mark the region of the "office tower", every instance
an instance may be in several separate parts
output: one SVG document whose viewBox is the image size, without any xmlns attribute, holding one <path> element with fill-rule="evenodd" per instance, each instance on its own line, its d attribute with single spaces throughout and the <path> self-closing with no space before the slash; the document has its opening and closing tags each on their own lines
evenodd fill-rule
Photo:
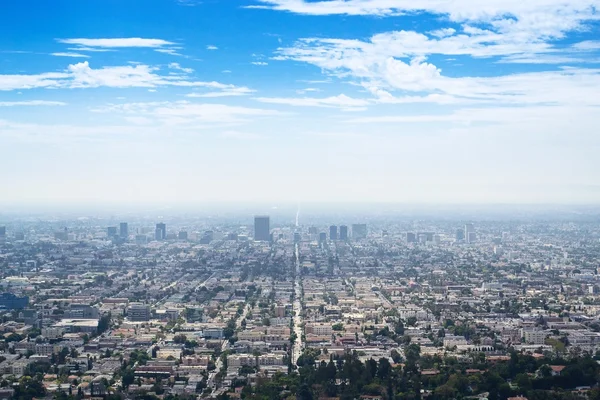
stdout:
<svg viewBox="0 0 600 400">
<path fill-rule="evenodd" d="M 301 241 L 301 234 L 299 232 L 295 232 L 294 235 L 294 243 L 300 243 Z"/>
<path fill-rule="evenodd" d="M 330 235 L 330 240 L 335 241 L 338 239 L 338 230 L 337 226 L 332 225 L 329 229 Z"/>
<path fill-rule="evenodd" d="M 270 216 L 255 216 L 254 223 L 254 241 L 270 241 L 271 237 L 270 236 Z"/>
<path fill-rule="evenodd" d="M 17 309 L 22 309 L 26 307 L 29 303 L 29 299 L 27 296 L 19 297 L 12 293 L 7 292 L 0 294 L 0 307 L 8 310 Z"/>
<path fill-rule="evenodd" d="M 107 238 L 110 239 L 117 237 L 117 227 L 108 227 L 107 230 Z"/>
<path fill-rule="evenodd" d="M 427 234 L 423 233 L 419 233 L 418 236 L 418 242 L 422 244 L 428 243 L 427 242 Z"/>
<path fill-rule="evenodd" d="M 156 223 L 155 239 L 158 241 L 165 240 L 166 238 L 166 225 L 163 223 L 158 223 L 157 225 Z"/>
<path fill-rule="evenodd" d="M 457 229 L 455 235 L 456 242 L 457 241 L 463 241 L 465 239 L 464 230 L 462 229 Z"/>
<path fill-rule="evenodd" d="M 178 239 L 181 240 L 187 240 L 188 238 L 188 233 L 185 231 L 180 231 L 178 235 Z"/>
<path fill-rule="evenodd" d="M 476 233 L 474 232 L 469 232 L 469 235 L 467 239 L 467 243 L 472 244 L 470 243 L 475 243 L 477 239 L 476 238 Z"/>
<path fill-rule="evenodd" d="M 475 237 L 474 234 L 475 234 L 474 225 L 471 223 L 467 223 L 469 224 L 465 224 L 464 231 L 464 237 L 467 243 L 472 243 L 471 239 Z M 472 234 L 473 236 L 470 235 Z"/>
<path fill-rule="evenodd" d="M 347 241 L 348 239 L 348 227 L 344 225 L 341 225 L 339 231 L 339 239 L 343 241 Z"/>
<path fill-rule="evenodd" d="M 317 227 L 309 227 L 309 228 L 308 232 L 310 236 L 311 235 L 315 234 L 314 235 L 318 234 L 318 230 Z"/>
<path fill-rule="evenodd" d="M 409 243 L 415 243 L 416 241 L 416 237 L 415 233 L 409 232 L 406 235 L 406 242 Z"/>
<path fill-rule="evenodd" d="M 0 238 L 6 236 L 6 227 L 4 226 L 0 226 Z"/>
<path fill-rule="evenodd" d="M 15 234 L 15 240 L 20 241 L 25 240 L 25 234 L 22 232 L 18 232 L 16 233 Z"/>
<path fill-rule="evenodd" d="M 433 237 L 433 243 L 436 245 L 440 245 L 441 243 L 441 236 L 438 234 L 434 234 Z"/>
<path fill-rule="evenodd" d="M 319 235 L 319 243 L 322 244 L 326 242 L 327 238 L 327 236 L 325 232 L 321 232 Z"/>
<path fill-rule="evenodd" d="M 363 239 L 367 237 L 367 225 L 365 224 L 353 224 L 352 227 L 352 238 L 356 240 L 357 239 Z"/>
<path fill-rule="evenodd" d="M 127 312 L 127 316 L 129 320 L 134 321 L 141 322 L 150 320 L 151 314 L 150 306 L 142 303 L 130 303 Z"/>
<path fill-rule="evenodd" d="M 121 239 L 127 239 L 129 235 L 128 227 L 128 223 L 124 222 L 122 223 L 120 223 L 120 235 L 119 235 Z"/>
</svg>

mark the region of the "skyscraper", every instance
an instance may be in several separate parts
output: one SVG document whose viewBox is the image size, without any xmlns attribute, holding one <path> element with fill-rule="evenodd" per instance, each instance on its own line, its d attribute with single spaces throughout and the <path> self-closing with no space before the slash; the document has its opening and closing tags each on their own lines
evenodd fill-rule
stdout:
<svg viewBox="0 0 600 400">
<path fill-rule="evenodd" d="M 331 225 L 329 230 L 330 232 L 330 240 L 335 241 L 338 239 L 338 230 L 337 226 L 333 225 Z"/>
<path fill-rule="evenodd" d="M 406 235 L 406 242 L 409 243 L 415 243 L 417 241 L 415 233 L 409 232 Z"/>
<path fill-rule="evenodd" d="M 455 237 L 456 241 L 460 241 L 464 240 L 465 236 L 464 235 L 464 230 L 462 229 L 457 229 L 456 231 L 456 235 Z"/>
<path fill-rule="evenodd" d="M 116 237 L 117 235 L 117 227 L 108 227 L 107 230 L 107 238 L 111 239 Z"/>
<path fill-rule="evenodd" d="M 4 226 L 0 226 L 0 237 L 2 237 L 6 236 L 6 227 Z"/>
<path fill-rule="evenodd" d="M 475 231 L 474 226 L 472 223 L 469 223 L 465 224 L 464 232 L 464 236 L 467 243 L 473 243 L 475 240 Z"/>
<path fill-rule="evenodd" d="M 119 235 L 121 239 L 127 239 L 129 235 L 128 227 L 128 223 L 124 222 L 120 223 L 120 235 Z"/>
<path fill-rule="evenodd" d="M 342 241 L 347 241 L 348 239 L 348 227 L 344 225 L 341 225 L 339 231 L 339 239 Z"/>
<path fill-rule="evenodd" d="M 353 239 L 363 239 L 367 237 L 367 225 L 365 224 L 353 224 L 352 227 L 352 235 Z"/>
<path fill-rule="evenodd" d="M 158 223 L 157 225 L 156 223 L 155 239 L 158 241 L 165 240 L 166 236 L 166 224 L 162 223 Z"/>
<path fill-rule="evenodd" d="M 255 216 L 254 223 L 254 241 L 270 241 L 270 216 Z"/>
<path fill-rule="evenodd" d="M 324 244 L 326 242 L 327 238 L 327 236 L 325 232 L 321 232 L 319 235 L 319 244 Z"/>
</svg>

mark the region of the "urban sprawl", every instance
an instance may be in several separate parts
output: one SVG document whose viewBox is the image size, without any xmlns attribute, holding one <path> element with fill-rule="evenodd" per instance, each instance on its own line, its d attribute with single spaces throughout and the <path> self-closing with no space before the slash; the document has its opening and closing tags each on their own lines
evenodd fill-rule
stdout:
<svg viewBox="0 0 600 400">
<path fill-rule="evenodd" d="M 239 218 L 131 218 L 127 221 L 91 217 L 67 219 L 5 216 L 0 219 L 0 399 L 202 399 L 492 399 L 600 399 L 600 280 L 600 225 L 597 218 L 483 218 L 479 219 L 437 218 L 418 220 L 350 216 L 309 220 L 246 215 Z"/>
</svg>

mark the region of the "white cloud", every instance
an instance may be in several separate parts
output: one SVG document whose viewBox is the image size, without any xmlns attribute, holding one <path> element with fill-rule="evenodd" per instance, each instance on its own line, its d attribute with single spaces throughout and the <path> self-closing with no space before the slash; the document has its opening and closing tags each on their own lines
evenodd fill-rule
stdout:
<svg viewBox="0 0 600 400">
<path fill-rule="evenodd" d="M 113 51 L 113 50 L 106 48 L 97 48 L 89 47 L 79 46 L 77 47 L 70 47 L 67 49 L 72 51 L 79 52 L 108 52 Z"/>
<path fill-rule="evenodd" d="M 123 48 L 142 47 L 157 48 L 171 45 L 175 45 L 175 43 L 161 39 L 137 38 L 75 38 L 71 39 L 57 39 L 58 42 L 68 44 L 84 46 L 90 48 Z"/>
<path fill-rule="evenodd" d="M 208 50 L 218 50 L 218 47 L 213 45 L 209 45 L 205 48 Z"/>
<path fill-rule="evenodd" d="M 321 89 L 317 88 L 304 88 L 306 89 L 302 89 L 296 90 L 297 95 L 298 94 L 305 94 L 311 92 L 321 92 Z"/>
<path fill-rule="evenodd" d="M 375 35 L 369 41 L 313 38 L 300 40 L 294 47 L 279 49 L 280 57 L 314 65 L 326 73 L 349 81 L 364 87 L 384 102 L 393 103 L 415 101 L 420 102 L 432 100 L 428 95 L 437 95 L 433 102 L 453 103 L 486 102 L 534 104 L 539 103 L 568 104 L 579 103 L 583 104 L 598 103 L 592 93 L 600 90 L 600 71 L 595 69 L 567 68 L 546 72 L 524 73 L 493 77 L 457 77 L 445 76 L 440 68 L 426 60 L 428 54 L 487 56 L 504 56 L 500 62 L 551 64 L 577 63 L 583 59 L 563 54 L 543 53 L 552 50 L 549 44 L 538 42 L 518 42 L 516 36 L 504 36 L 491 32 L 468 29 L 468 34 L 464 33 L 439 39 L 433 39 L 417 32 L 399 31 Z M 395 94 L 380 96 L 376 93 L 399 92 L 403 95 L 396 99 Z M 586 44 L 579 47 L 593 48 L 594 44 Z"/>
<path fill-rule="evenodd" d="M 221 125 L 236 124 L 247 121 L 248 117 L 256 118 L 261 117 L 276 116 L 281 114 L 280 112 L 273 110 L 216 104 L 207 104 L 184 101 L 179 101 L 175 102 L 156 102 L 134 103 L 110 104 L 106 106 L 94 108 L 92 111 L 106 113 L 121 113 L 130 116 L 149 118 L 157 122 L 168 125 L 176 125 L 180 126 L 191 125 L 200 123 Z"/>
<path fill-rule="evenodd" d="M 553 47 L 551 43 L 564 37 L 569 32 L 587 29 L 586 23 L 600 19 L 600 0 L 540 0 L 532 1 L 510 0 L 450 0 L 446 1 L 434 0 L 341 0 L 319 1 L 291 0 L 259 0 L 264 7 L 304 14 L 323 15 L 339 14 L 354 15 L 390 15 L 424 13 L 447 16 L 451 22 L 462 26 L 458 31 L 453 27 L 442 27 L 426 35 L 421 33 L 404 31 L 383 33 L 372 37 L 370 42 L 332 39 L 309 38 L 299 42 L 292 54 L 294 58 L 316 58 L 327 56 L 331 52 L 352 52 L 370 50 L 383 56 L 408 57 L 433 54 L 456 55 L 468 55 L 478 57 L 503 56 L 521 54 L 530 55 L 567 50 Z M 592 41 L 579 44 L 580 49 L 599 49 L 597 42 Z M 280 58 L 291 55 L 284 50 Z M 516 62 L 524 62 L 522 58 Z"/>
<path fill-rule="evenodd" d="M 257 61 L 256 62 L 252 62 L 253 65 L 262 66 L 267 66 L 268 64 L 267 62 Z"/>
<path fill-rule="evenodd" d="M 44 73 L 35 75 L 0 75 L 0 90 L 7 90 L 41 88 L 86 88 L 109 87 L 117 88 L 140 87 L 152 88 L 162 86 L 199 87 L 216 89 L 224 91 L 236 91 L 250 93 L 249 89 L 213 82 L 192 81 L 187 74 L 193 71 L 174 63 L 169 65 L 170 68 L 181 72 L 172 72 L 168 74 L 160 74 L 160 68 L 141 64 L 118 66 L 110 66 L 94 69 L 86 61 L 69 65 L 65 71 L 59 72 Z"/>
<path fill-rule="evenodd" d="M 573 48 L 577 50 L 588 51 L 600 50 L 600 40 L 587 40 L 589 41 L 585 41 L 577 43 L 573 45 Z"/>
<path fill-rule="evenodd" d="M 173 69 L 181 71 L 187 74 L 190 74 L 194 72 L 195 71 L 191 68 L 187 68 L 183 67 L 178 63 L 171 63 L 167 66 L 171 69 Z"/>
<path fill-rule="evenodd" d="M 169 48 L 161 48 L 153 50 L 156 52 L 177 56 L 184 56 L 176 50 L 177 49 Z"/>
<path fill-rule="evenodd" d="M 4 107 L 25 106 L 64 106 L 68 103 L 57 101 L 32 100 L 30 101 L 16 101 L 0 102 L 0 107 Z"/>
<path fill-rule="evenodd" d="M 83 54 L 71 52 L 57 52 L 55 53 L 51 53 L 52 56 L 63 57 L 82 58 L 89 58 L 90 56 Z"/>
<path fill-rule="evenodd" d="M 342 94 L 337 96 L 322 98 L 274 98 L 260 97 L 254 99 L 260 102 L 274 104 L 279 104 L 304 107 L 317 107 L 340 108 L 346 110 L 351 110 L 359 108 L 362 109 L 370 104 L 368 100 L 352 98 Z"/>
<path fill-rule="evenodd" d="M 197 82 L 196 87 L 201 87 L 211 90 L 208 92 L 196 92 L 186 95 L 186 97 L 195 98 L 227 97 L 234 96 L 243 96 L 248 95 L 256 91 L 244 86 L 237 86 L 230 84 L 225 84 L 212 81 L 214 82 Z"/>
</svg>

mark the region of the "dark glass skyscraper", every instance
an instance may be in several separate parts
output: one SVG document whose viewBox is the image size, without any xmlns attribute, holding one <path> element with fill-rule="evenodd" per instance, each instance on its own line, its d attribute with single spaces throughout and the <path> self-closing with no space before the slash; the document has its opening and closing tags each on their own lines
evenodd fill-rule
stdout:
<svg viewBox="0 0 600 400">
<path fill-rule="evenodd" d="M 259 241 L 270 241 L 270 216 L 255 216 L 254 221 L 254 240 Z"/>
<path fill-rule="evenodd" d="M 166 236 L 166 224 L 162 223 L 158 223 L 157 225 L 156 223 L 155 239 L 159 241 L 161 240 L 165 240 Z"/>
<path fill-rule="evenodd" d="M 329 230 L 330 232 L 330 240 L 334 241 L 338 239 L 338 230 L 337 226 L 333 225 L 331 225 Z"/>
<path fill-rule="evenodd" d="M 348 227 L 344 225 L 341 225 L 339 228 L 339 239 L 343 241 L 349 240 L 348 239 Z"/>
<path fill-rule="evenodd" d="M 125 239 L 127 239 L 129 235 L 128 227 L 128 223 L 124 222 L 122 223 L 120 223 L 120 238 Z"/>
</svg>

